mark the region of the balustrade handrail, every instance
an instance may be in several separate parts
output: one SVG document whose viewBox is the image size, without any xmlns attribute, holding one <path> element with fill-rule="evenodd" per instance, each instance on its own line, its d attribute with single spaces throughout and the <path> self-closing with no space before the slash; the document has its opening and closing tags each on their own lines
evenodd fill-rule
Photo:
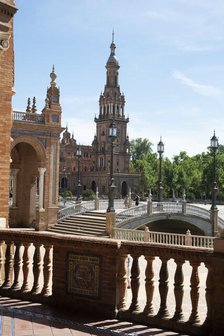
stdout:
<svg viewBox="0 0 224 336">
<path fill-rule="evenodd" d="M 184 213 L 184 203 L 170 202 L 163 202 L 161 203 L 153 202 L 151 203 L 152 207 L 152 213 L 148 215 L 150 215 L 158 213 L 163 213 L 178 214 L 182 213 L 184 215 L 197 216 L 206 220 L 210 221 L 211 217 L 211 215 L 210 210 L 207 210 L 191 204 L 185 203 L 186 207 L 186 211 Z M 131 217 L 136 217 L 144 215 L 148 214 L 147 213 L 147 205 L 145 204 L 143 205 L 134 206 L 132 207 L 124 210 L 118 213 L 116 217 L 116 226 L 120 225 L 123 222 L 130 220 Z M 221 225 L 224 229 L 224 220 L 218 216 L 218 221 L 220 227 Z"/>
<path fill-rule="evenodd" d="M 79 203 L 75 203 L 75 204 L 66 208 L 63 208 L 58 211 L 58 220 L 60 220 L 69 216 L 71 216 L 77 214 L 86 213 L 84 212 L 90 211 L 95 209 L 94 201 L 89 201 L 87 202 Z"/>
<path fill-rule="evenodd" d="M 196 249 L 192 246 L 162 246 L 154 243 L 124 241 L 118 242 L 112 239 L 68 236 L 54 234 L 47 232 L 34 232 L 4 229 L 0 231 L 1 235 L 0 248 L 0 293 L 5 296 L 25 299 L 29 298 L 36 302 L 59 302 L 62 308 L 66 305 L 77 305 L 76 299 L 70 300 L 67 290 L 68 283 L 65 279 L 65 275 L 68 270 L 67 256 L 71 251 L 79 256 L 85 254 L 93 256 L 97 255 L 103 261 L 99 264 L 104 270 L 99 278 L 100 283 L 105 293 L 110 293 L 108 301 L 113 299 L 118 313 L 115 318 L 135 321 L 136 311 L 141 312 L 138 316 L 139 320 L 143 325 L 148 323 L 161 328 L 197 335 L 221 335 L 222 333 L 216 333 L 216 326 L 219 331 L 223 324 L 223 311 L 219 310 L 223 301 L 211 299 L 222 292 L 223 275 L 218 268 L 222 263 L 223 255 L 219 253 L 213 255 L 213 250 Z M 83 299 L 79 296 L 80 303 L 83 308 L 86 304 L 105 305 L 105 296 L 103 300 L 90 296 Z M 199 278 L 201 274 L 199 268 L 202 262 L 207 270 L 204 281 L 205 285 L 200 294 L 201 282 Z M 191 273 L 186 273 L 185 263 L 191 266 Z M 130 289 L 130 301 L 126 301 L 128 284 Z M 169 304 L 169 291 L 175 299 L 173 303 Z M 111 291 L 111 282 L 107 279 L 114 279 L 116 283 Z M 154 289 L 158 281 L 158 293 L 154 298 Z M 160 266 L 154 267 L 154 263 L 159 257 Z M 201 303 L 199 298 L 206 294 L 206 299 Z M 184 306 L 187 299 L 190 311 Z M 170 267 L 169 262 L 173 263 L 173 272 Z M 111 267 L 112 263 L 118 265 L 118 267 Z M 144 256 L 144 260 L 140 261 L 140 256 Z M 201 319 L 201 311 L 205 320 Z M 128 258 L 132 258 L 130 263 Z M 33 252 L 29 253 L 32 248 Z"/>
<path fill-rule="evenodd" d="M 145 242 L 165 245 L 186 246 L 191 246 L 204 249 L 211 250 L 213 249 L 213 242 L 215 237 L 195 235 L 191 235 L 189 231 L 185 234 L 172 233 L 164 232 L 157 232 L 146 230 L 145 231 L 141 230 L 135 230 L 120 228 L 114 228 L 112 234 L 112 238 L 116 239 L 140 242 L 140 241 Z"/>
<path fill-rule="evenodd" d="M 43 114 L 34 113 L 30 112 L 27 112 L 13 111 L 13 120 L 16 121 L 32 123 L 41 124 L 45 122 L 45 119 Z"/>
<path fill-rule="evenodd" d="M 131 207 L 120 212 L 116 215 L 116 226 L 122 222 L 123 222 L 131 218 L 131 217 L 135 217 L 145 215 L 147 212 L 147 205 L 145 204 L 141 205 L 139 205 L 137 206 Z"/>
</svg>

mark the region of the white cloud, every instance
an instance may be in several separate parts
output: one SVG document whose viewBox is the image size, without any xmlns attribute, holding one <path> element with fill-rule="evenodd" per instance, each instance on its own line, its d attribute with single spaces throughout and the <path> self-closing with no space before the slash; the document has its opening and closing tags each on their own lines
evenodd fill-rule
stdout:
<svg viewBox="0 0 224 336">
<path fill-rule="evenodd" d="M 183 73 L 179 71 L 175 71 L 172 76 L 183 84 L 193 89 L 193 91 L 201 95 L 206 96 L 222 96 L 224 95 L 224 91 L 221 89 L 211 85 L 202 84 L 198 83 L 193 80 L 189 78 Z"/>
</svg>

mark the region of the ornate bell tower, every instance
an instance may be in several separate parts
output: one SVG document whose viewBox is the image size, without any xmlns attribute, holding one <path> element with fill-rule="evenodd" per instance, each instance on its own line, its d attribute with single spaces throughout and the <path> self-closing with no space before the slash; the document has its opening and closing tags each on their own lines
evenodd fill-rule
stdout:
<svg viewBox="0 0 224 336">
<path fill-rule="evenodd" d="M 114 173 L 129 173 L 129 167 L 130 155 L 129 148 L 130 146 L 127 134 L 127 124 L 130 119 L 125 117 L 124 109 L 125 105 L 125 98 L 123 93 L 121 93 L 119 83 L 119 70 L 120 66 L 115 53 L 116 46 L 114 42 L 114 32 L 112 38 L 112 42 L 110 46 L 111 51 L 106 66 L 106 82 L 103 93 L 101 93 L 99 100 L 99 115 L 95 118 L 96 126 L 96 135 L 93 144 L 93 151 L 95 154 L 95 171 L 104 171 L 109 172 L 110 168 L 110 159 L 111 145 L 109 137 L 109 127 L 114 119 L 118 131 L 118 135 L 115 141 L 114 162 Z"/>
</svg>

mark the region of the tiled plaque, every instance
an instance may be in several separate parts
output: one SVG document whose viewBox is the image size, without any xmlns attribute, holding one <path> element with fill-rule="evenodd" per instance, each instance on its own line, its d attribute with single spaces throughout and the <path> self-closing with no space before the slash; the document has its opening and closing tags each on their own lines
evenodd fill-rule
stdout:
<svg viewBox="0 0 224 336">
<path fill-rule="evenodd" d="M 74 294 L 95 297 L 99 297 L 100 273 L 100 263 L 101 259 L 100 256 L 89 255 L 85 254 L 77 254 L 69 253 L 68 256 L 68 292 Z"/>
</svg>

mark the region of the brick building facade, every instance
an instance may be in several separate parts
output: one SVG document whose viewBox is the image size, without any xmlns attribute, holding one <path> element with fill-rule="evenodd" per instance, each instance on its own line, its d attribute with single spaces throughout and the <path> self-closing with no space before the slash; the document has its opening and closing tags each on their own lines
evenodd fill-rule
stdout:
<svg viewBox="0 0 224 336">
<path fill-rule="evenodd" d="M 11 137 L 12 115 L 12 97 L 14 93 L 13 89 L 14 85 L 14 56 L 13 33 L 13 17 L 17 10 L 13 0 L 1 0 L 0 3 L 0 127 L 1 131 L 0 144 L 0 155 L 1 159 L 0 170 L 0 184 L 1 188 L 0 197 L 0 227 L 8 226 L 8 210 L 9 206 L 8 202 L 9 192 L 10 168 L 10 149 Z"/>
</svg>

